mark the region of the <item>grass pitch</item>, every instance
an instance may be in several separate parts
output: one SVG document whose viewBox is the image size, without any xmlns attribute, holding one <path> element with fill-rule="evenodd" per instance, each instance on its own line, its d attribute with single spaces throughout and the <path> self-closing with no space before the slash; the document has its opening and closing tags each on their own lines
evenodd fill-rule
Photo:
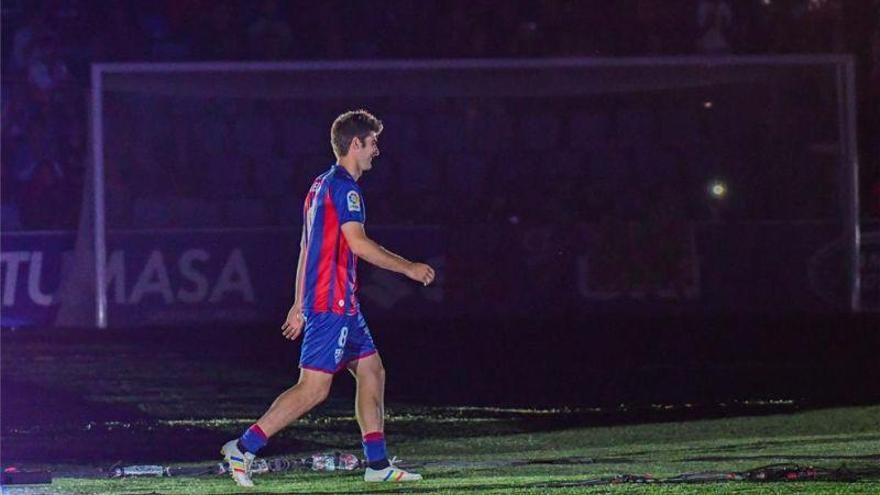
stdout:
<svg viewBox="0 0 880 495">
<path fill-rule="evenodd" d="M 2 349 L 2 467 L 51 468 L 55 479 L 51 485 L 3 486 L 3 494 L 229 494 L 233 493 L 348 494 L 370 493 L 555 494 L 587 493 L 650 494 L 746 493 L 751 494 L 880 494 L 880 478 L 852 482 L 729 482 L 705 484 L 674 484 L 579 486 L 580 482 L 623 474 L 650 475 L 660 479 L 688 472 L 741 471 L 780 462 L 831 468 L 842 466 L 880 470 L 880 406 L 803 410 L 797 402 L 769 406 L 733 404 L 705 413 L 689 408 L 644 407 L 641 411 L 577 409 L 546 410 L 416 406 L 391 403 L 387 411 L 389 451 L 426 476 L 426 481 L 400 485 L 365 484 L 359 472 L 327 472 L 293 471 L 255 476 L 256 489 L 240 489 L 227 477 L 81 479 L 64 473 L 93 473 L 120 461 L 123 465 L 140 464 L 184 465 L 217 462 L 221 443 L 240 434 L 282 389 L 296 380 L 292 365 L 240 367 L 221 366 L 231 359 L 162 342 L 133 344 L 124 338 L 110 343 L 106 337 L 60 341 L 57 335 L 4 339 Z M 360 454 L 358 429 L 351 411 L 351 389 L 341 386 L 327 404 L 273 438 L 264 453 L 268 456 L 306 456 L 320 451 L 339 450 Z M 585 457 L 590 463 L 554 465 L 551 461 Z M 512 465 L 511 460 L 540 462 Z M 232 362 L 248 363 L 239 356 Z"/>
<path fill-rule="evenodd" d="M 423 482 L 399 485 L 379 485 L 362 483 L 359 472 L 321 472 L 295 471 L 255 476 L 256 489 L 238 489 L 227 476 L 106 480 L 55 479 L 51 486 L 13 489 L 7 493 L 147 494 L 318 493 L 322 494 L 361 493 L 571 494 L 576 493 L 667 494 L 725 493 L 762 494 L 880 494 L 880 478 L 855 482 L 729 482 L 705 484 L 680 484 L 577 486 L 578 482 L 628 473 L 662 478 L 695 471 L 742 471 L 769 464 L 787 462 L 828 467 L 880 468 L 880 406 L 867 407 L 818 410 L 792 414 L 622 426 L 564 428 L 559 430 L 522 432 L 532 422 L 581 414 L 576 411 L 546 411 L 439 408 L 397 408 L 386 425 L 392 441 L 391 450 L 406 462 L 427 465 L 419 469 L 427 478 Z M 324 431 L 331 432 L 327 443 L 337 441 L 337 426 L 354 419 L 331 415 L 326 422 L 305 422 L 284 433 L 321 439 Z M 565 465 L 542 463 L 565 458 L 590 458 L 591 463 Z M 239 430 L 232 423 L 219 421 L 214 426 L 225 433 Z M 534 460 L 538 464 L 505 465 L 504 460 Z M 355 452 L 350 438 L 345 445 Z"/>
</svg>

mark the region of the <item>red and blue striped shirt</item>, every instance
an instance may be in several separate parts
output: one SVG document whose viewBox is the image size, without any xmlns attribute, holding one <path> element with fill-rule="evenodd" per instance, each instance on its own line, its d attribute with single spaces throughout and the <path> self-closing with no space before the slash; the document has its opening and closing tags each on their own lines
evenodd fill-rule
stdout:
<svg viewBox="0 0 880 495">
<path fill-rule="evenodd" d="M 302 245 L 306 253 L 302 292 L 304 311 L 319 312 L 333 312 L 339 314 L 353 315 L 358 313 L 356 264 L 358 259 L 350 249 L 341 229 L 342 224 L 353 221 L 365 223 L 365 207 L 360 189 L 350 174 L 338 164 L 334 164 L 330 169 L 317 177 L 310 188 L 305 200 L 303 215 L 303 232 Z"/>
</svg>

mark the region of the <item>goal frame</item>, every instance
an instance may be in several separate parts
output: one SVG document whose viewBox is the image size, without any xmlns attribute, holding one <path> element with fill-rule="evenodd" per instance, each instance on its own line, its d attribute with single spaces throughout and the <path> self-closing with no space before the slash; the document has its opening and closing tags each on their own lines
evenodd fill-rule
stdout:
<svg viewBox="0 0 880 495">
<path fill-rule="evenodd" d="M 90 119 L 91 157 L 93 197 L 93 241 L 95 270 L 95 325 L 99 328 L 106 328 L 108 324 L 106 225 L 104 175 L 104 130 L 103 99 L 104 77 L 109 74 L 188 73 L 227 71 L 250 72 L 347 71 L 366 72 L 396 70 L 422 71 L 443 70 L 527 69 L 678 66 L 687 67 L 783 66 L 830 65 L 835 66 L 839 136 L 838 149 L 850 190 L 845 223 L 845 244 L 850 248 L 847 263 L 849 267 L 849 309 L 853 312 L 861 311 L 859 262 L 860 250 L 858 163 L 856 121 L 855 59 L 849 55 L 821 55 L 759 56 L 729 56 L 715 57 L 693 56 L 667 57 L 601 58 L 395 60 L 359 61 L 266 62 L 124 63 L 100 63 L 91 65 Z"/>
</svg>

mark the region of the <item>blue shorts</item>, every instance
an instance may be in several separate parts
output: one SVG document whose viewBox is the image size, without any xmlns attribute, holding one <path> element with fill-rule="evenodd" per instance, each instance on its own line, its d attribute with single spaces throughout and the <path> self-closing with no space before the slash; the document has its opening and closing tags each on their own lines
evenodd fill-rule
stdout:
<svg viewBox="0 0 880 495">
<path fill-rule="evenodd" d="M 304 315 L 306 320 L 300 358 L 300 368 L 334 374 L 341 370 L 350 362 L 377 353 L 373 340 L 366 322 L 361 313 L 354 315 L 341 315 L 330 312 L 322 312 L 316 313 L 306 312 Z"/>
</svg>

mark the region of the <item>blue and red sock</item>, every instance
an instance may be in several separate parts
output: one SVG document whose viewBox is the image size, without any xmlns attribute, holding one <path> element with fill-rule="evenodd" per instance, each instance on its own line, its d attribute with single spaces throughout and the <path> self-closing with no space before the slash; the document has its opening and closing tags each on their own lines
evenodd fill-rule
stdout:
<svg viewBox="0 0 880 495">
<path fill-rule="evenodd" d="M 268 438 L 264 431 L 256 424 L 254 424 L 246 430 L 244 434 L 239 439 L 237 443 L 239 450 L 256 455 L 258 451 L 264 447 L 268 443 Z"/>
<path fill-rule="evenodd" d="M 383 432 L 372 432 L 363 436 L 363 446 L 368 466 L 375 470 L 379 470 L 387 468 L 390 464 L 387 458 L 385 440 Z"/>
</svg>

